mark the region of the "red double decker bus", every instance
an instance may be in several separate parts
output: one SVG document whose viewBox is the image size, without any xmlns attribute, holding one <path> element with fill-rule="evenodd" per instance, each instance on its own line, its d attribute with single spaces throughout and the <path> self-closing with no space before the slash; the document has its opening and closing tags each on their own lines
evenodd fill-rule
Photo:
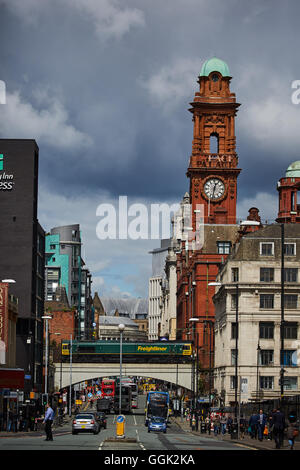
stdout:
<svg viewBox="0 0 300 470">
<path fill-rule="evenodd" d="M 107 397 L 112 397 L 112 399 L 115 395 L 115 380 L 106 378 L 103 378 L 101 386 L 102 398 Z"/>
</svg>

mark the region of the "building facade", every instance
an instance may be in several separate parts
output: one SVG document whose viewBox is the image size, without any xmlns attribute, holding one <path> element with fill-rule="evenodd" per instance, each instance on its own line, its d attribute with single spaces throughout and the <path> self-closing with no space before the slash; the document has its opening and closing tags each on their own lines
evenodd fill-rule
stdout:
<svg viewBox="0 0 300 470">
<path fill-rule="evenodd" d="M 190 186 L 189 190 L 191 210 L 190 236 L 181 242 L 181 248 L 177 256 L 177 338 L 194 340 L 200 371 L 202 394 L 210 388 L 208 376 L 212 357 L 212 324 L 214 320 L 214 305 L 212 300 L 215 290 L 210 284 L 216 279 L 220 266 L 224 263 L 234 244 L 240 229 L 236 219 L 237 179 L 241 170 L 238 166 L 238 156 L 236 150 L 235 119 L 239 104 L 230 89 L 231 76 L 227 64 L 220 59 L 212 58 L 203 64 L 198 81 L 199 87 L 189 110 L 193 116 L 194 129 L 191 155 L 187 172 Z M 190 320 L 197 318 L 197 323 Z"/>
<path fill-rule="evenodd" d="M 42 317 L 44 310 L 44 279 L 45 251 L 44 242 L 45 234 L 37 219 L 38 183 L 39 150 L 35 141 L 27 139 L 0 139 L 0 187 L 1 191 L 0 206 L 1 217 L 0 236 L 1 257 L 0 264 L 0 280 L 11 279 L 15 281 L 10 287 L 10 293 L 18 298 L 18 317 L 16 329 L 16 365 L 25 371 L 25 398 L 28 398 L 31 391 L 42 392 L 43 368 L 42 360 L 43 324 Z"/>
<path fill-rule="evenodd" d="M 46 293 L 45 300 L 50 301 L 55 298 L 56 289 L 64 286 L 70 307 L 77 310 L 79 315 L 79 331 L 76 333 L 78 338 L 83 338 L 87 335 L 92 325 L 90 325 L 92 317 L 91 310 L 91 276 L 82 258 L 81 249 L 82 245 L 80 227 L 78 224 L 56 227 L 51 229 L 50 233 L 46 235 L 46 264 L 45 273 Z"/>
<path fill-rule="evenodd" d="M 162 327 L 163 292 L 163 290 L 166 286 L 165 261 L 168 254 L 168 249 L 170 245 L 170 239 L 165 239 L 161 241 L 161 247 L 156 249 L 151 252 L 152 256 L 152 275 L 149 280 L 148 291 L 148 319 L 149 323 L 148 336 L 149 340 L 157 340 L 166 333 L 164 326 Z"/>
<path fill-rule="evenodd" d="M 215 347 L 214 386 L 222 404 L 229 405 L 235 403 L 236 387 L 238 392 L 238 400 L 245 402 L 262 399 L 280 398 L 281 392 L 280 378 L 282 368 L 284 368 L 284 382 L 283 389 L 285 395 L 299 394 L 300 385 L 299 381 L 300 309 L 300 280 L 299 276 L 300 246 L 300 224 L 284 224 L 284 239 L 282 239 L 281 224 L 273 224 L 244 235 L 237 244 L 218 275 L 217 280 L 220 284 L 214 297 L 216 315 L 215 322 Z M 281 351 L 281 339 L 282 313 L 284 317 L 284 349 Z M 238 355 L 236 351 L 236 335 L 238 335 Z M 281 279 L 282 265 L 284 270 L 283 285 Z M 284 251 L 284 263 L 281 258 L 282 247 Z M 237 375 L 236 372 L 236 356 L 237 358 Z M 280 302 L 283 294 L 283 304 Z"/>
</svg>

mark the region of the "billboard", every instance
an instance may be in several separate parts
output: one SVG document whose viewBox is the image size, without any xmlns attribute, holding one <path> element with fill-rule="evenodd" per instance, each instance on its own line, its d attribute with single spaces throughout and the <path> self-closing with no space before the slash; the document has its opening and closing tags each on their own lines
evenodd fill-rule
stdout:
<svg viewBox="0 0 300 470">
<path fill-rule="evenodd" d="M 8 348 L 8 283 L 0 283 L 0 364 L 6 364 L 6 355 Z"/>
<path fill-rule="evenodd" d="M 4 369 L 0 369 L 0 389 L 24 389 L 24 370 L 20 369 L 16 369 L 2 368 Z"/>
</svg>

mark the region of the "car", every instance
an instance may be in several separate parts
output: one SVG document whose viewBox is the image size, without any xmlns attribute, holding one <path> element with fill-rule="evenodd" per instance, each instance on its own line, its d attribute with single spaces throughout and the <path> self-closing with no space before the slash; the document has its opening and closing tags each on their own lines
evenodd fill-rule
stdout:
<svg viewBox="0 0 300 470">
<path fill-rule="evenodd" d="M 107 423 L 106 414 L 103 412 L 95 412 L 96 418 L 99 424 L 100 428 L 103 427 L 105 430 L 107 427 Z"/>
<path fill-rule="evenodd" d="M 72 423 L 72 434 L 76 434 L 79 432 L 93 432 L 94 434 L 98 434 L 100 430 L 100 426 L 96 418 L 96 417 L 95 413 L 80 413 L 76 415 L 75 416 Z"/>
<path fill-rule="evenodd" d="M 150 433 L 152 431 L 156 431 L 166 433 L 167 429 L 167 424 L 165 419 L 161 417 L 150 417 L 152 418 L 148 420 L 148 433 Z"/>
</svg>

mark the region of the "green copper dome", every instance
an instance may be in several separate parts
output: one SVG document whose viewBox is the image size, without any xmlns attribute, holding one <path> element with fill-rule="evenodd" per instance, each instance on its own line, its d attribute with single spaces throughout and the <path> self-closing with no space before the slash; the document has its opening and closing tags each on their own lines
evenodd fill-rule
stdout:
<svg viewBox="0 0 300 470">
<path fill-rule="evenodd" d="M 202 66 L 200 74 L 200 76 L 207 76 L 212 72 L 217 72 L 221 73 L 223 77 L 227 77 L 230 76 L 229 68 L 227 64 L 223 61 L 222 60 L 215 57 L 212 58 L 208 60 L 206 60 Z"/>
<path fill-rule="evenodd" d="M 291 163 L 287 169 L 286 172 L 286 177 L 300 177 L 300 161 L 296 161 L 292 163 Z"/>
</svg>

